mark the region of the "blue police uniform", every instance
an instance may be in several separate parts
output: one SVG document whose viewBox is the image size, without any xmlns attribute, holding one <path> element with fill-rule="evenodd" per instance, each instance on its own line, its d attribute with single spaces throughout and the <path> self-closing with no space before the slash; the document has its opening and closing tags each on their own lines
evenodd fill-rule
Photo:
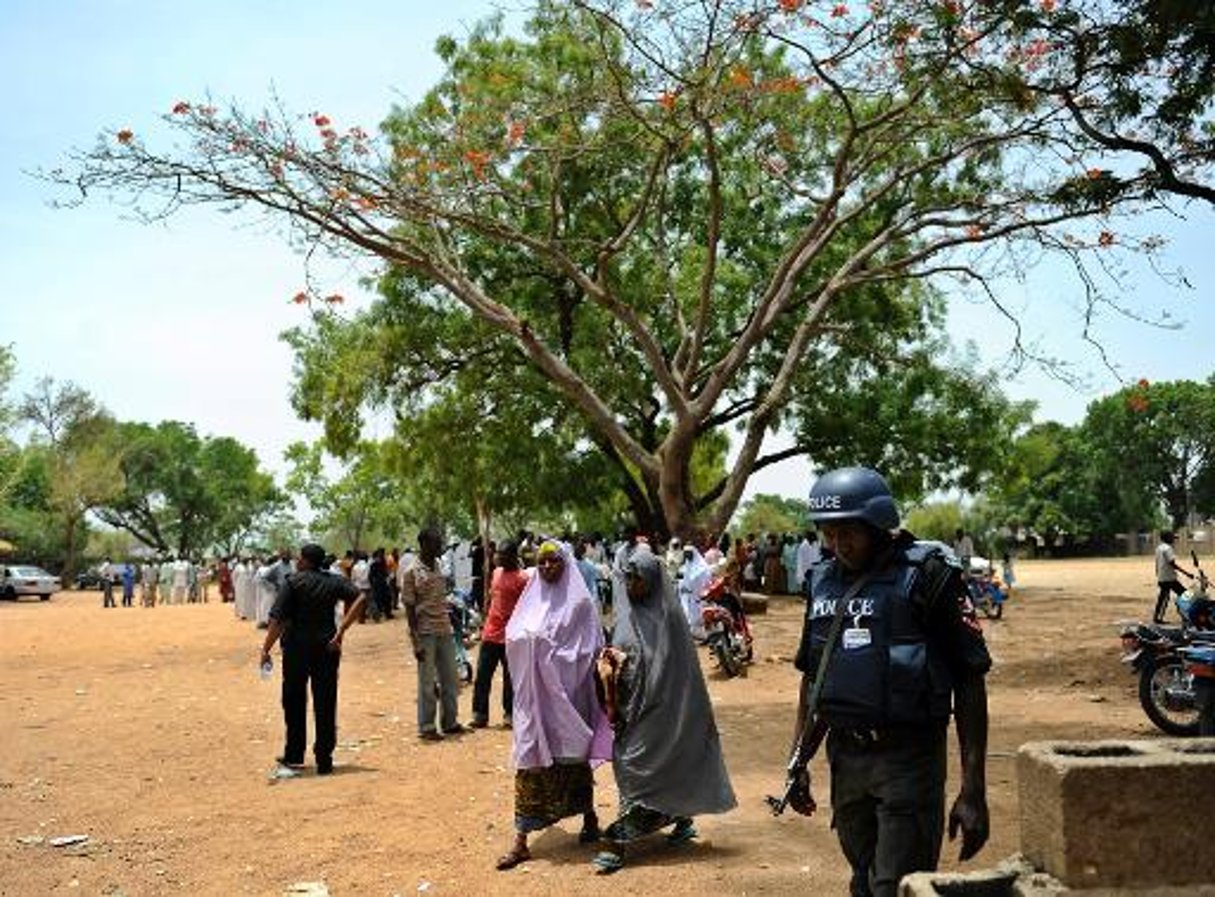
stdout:
<svg viewBox="0 0 1215 897">
<path fill-rule="evenodd" d="M 834 826 L 853 872 L 853 895 L 894 894 L 903 873 L 936 869 L 945 820 L 946 734 L 954 684 L 964 677 L 987 673 L 991 660 L 953 555 L 939 543 L 919 542 L 904 531 L 895 538 L 889 561 L 848 603 L 820 697 L 819 714 L 830 726 L 827 742 Z M 806 675 L 815 675 L 838 602 L 857 576 L 828 557 L 813 568 L 807 584 L 806 614 L 795 666 Z"/>
</svg>

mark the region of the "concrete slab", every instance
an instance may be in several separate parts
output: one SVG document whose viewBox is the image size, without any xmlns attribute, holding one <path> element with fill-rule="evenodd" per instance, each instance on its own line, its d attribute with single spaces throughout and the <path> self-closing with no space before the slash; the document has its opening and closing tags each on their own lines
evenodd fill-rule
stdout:
<svg viewBox="0 0 1215 897">
<path fill-rule="evenodd" d="M 1215 739 L 1165 739 L 1136 741 L 1038 742 L 1023 745 L 1017 755 L 1022 852 L 1034 867 L 1051 874 L 1073 889 L 1113 888 L 1136 889 L 1207 885 L 1215 881 L 1215 852 L 1210 847 L 1210 821 L 1215 802 Z"/>
</svg>

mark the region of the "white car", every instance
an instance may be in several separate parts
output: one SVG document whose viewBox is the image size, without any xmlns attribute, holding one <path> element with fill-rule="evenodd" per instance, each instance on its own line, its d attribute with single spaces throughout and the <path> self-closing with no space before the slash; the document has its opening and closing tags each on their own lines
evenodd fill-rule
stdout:
<svg viewBox="0 0 1215 897">
<path fill-rule="evenodd" d="M 0 567 L 0 598 L 7 600 L 16 600 L 23 595 L 36 595 L 43 601 L 48 600 L 50 596 L 62 588 L 59 578 L 38 567 L 15 565 Z"/>
</svg>

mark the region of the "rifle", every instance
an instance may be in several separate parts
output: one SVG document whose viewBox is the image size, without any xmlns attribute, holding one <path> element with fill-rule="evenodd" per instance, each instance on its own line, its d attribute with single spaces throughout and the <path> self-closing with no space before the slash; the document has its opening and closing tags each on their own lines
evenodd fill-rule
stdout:
<svg viewBox="0 0 1215 897">
<path fill-rule="evenodd" d="M 807 715 L 786 768 L 786 782 L 782 793 L 779 797 L 768 795 L 765 799 L 774 816 L 782 815 L 797 787 L 801 774 L 815 753 L 822 739 L 810 739 L 819 722 L 818 704 L 825 681 L 826 671 L 841 629 L 845 608 L 868 582 L 876 571 L 884 567 L 890 556 L 888 550 L 873 567 L 854 582 L 844 595 L 837 602 L 822 654 L 820 658 L 811 692 L 807 702 Z M 806 600 L 813 600 L 811 595 Z"/>
</svg>

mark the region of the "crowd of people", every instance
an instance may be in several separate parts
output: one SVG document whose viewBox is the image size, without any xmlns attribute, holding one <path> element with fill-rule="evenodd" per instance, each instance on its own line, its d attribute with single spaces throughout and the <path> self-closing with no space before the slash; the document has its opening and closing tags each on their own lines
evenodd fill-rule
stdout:
<svg viewBox="0 0 1215 897">
<path fill-rule="evenodd" d="M 151 560 L 140 563 L 129 561 L 115 563 L 107 556 L 97 570 L 103 594 L 103 607 L 117 607 L 113 588 L 120 585 L 122 607 L 134 607 L 137 586 L 140 594 L 140 606 L 145 607 L 170 604 L 204 603 L 209 601 L 210 584 L 218 575 L 218 564 L 197 563 L 187 558 L 169 556 L 157 561 Z"/>
<path fill-rule="evenodd" d="M 316 772 L 333 772 L 338 672 L 344 635 L 356 622 L 405 615 L 409 648 L 417 663 L 417 730 L 420 740 L 439 742 L 489 725 L 493 686 L 499 669 L 502 723 L 512 731 L 514 837 L 495 865 L 508 871 L 531 857 L 530 836 L 566 818 L 580 818 L 579 840 L 598 845 L 592 866 L 605 875 L 623 867 L 628 846 L 662 830 L 675 845 L 697 837 L 695 817 L 731 811 L 737 801 L 696 648 L 696 616 L 686 604 L 713 577 L 733 578 L 741 588 L 799 592 L 807 601 L 796 669 L 802 674 L 785 804 L 806 815 L 815 811 L 806 764 L 822 742 L 832 770 L 832 807 L 840 845 L 853 871 L 852 894 L 894 894 L 902 874 L 935 868 L 945 827 L 962 837 L 962 858 L 975 854 L 987 839 L 984 764 L 987 721 L 984 676 L 991 664 L 956 554 L 938 543 L 919 542 L 899 528 L 899 514 L 885 481 L 871 469 L 849 468 L 819 477 L 810 498 L 817 535 L 660 544 L 634 532 L 610 546 L 602 540 L 537 537 L 525 532 L 497 544 L 473 545 L 472 601 L 484 615 L 469 726 L 460 721 L 456 633 L 451 621 L 452 572 L 440 532 L 424 529 L 413 554 L 351 552 L 340 561 L 317 545 L 303 546 L 294 567 L 285 555 L 257 569 L 251 579 L 278 586 L 268 608 L 260 658 L 269 665 L 275 643 L 282 641 L 285 744 L 280 764 L 304 765 L 307 688 L 313 688 Z M 962 764 L 961 793 L 947 814 L 944 810 L 946 727 L 955 718 Z M 610 762 L 620 802 L 615 820 L 602 826 L 594 809 L 595 767 Z"/>
</svg>

